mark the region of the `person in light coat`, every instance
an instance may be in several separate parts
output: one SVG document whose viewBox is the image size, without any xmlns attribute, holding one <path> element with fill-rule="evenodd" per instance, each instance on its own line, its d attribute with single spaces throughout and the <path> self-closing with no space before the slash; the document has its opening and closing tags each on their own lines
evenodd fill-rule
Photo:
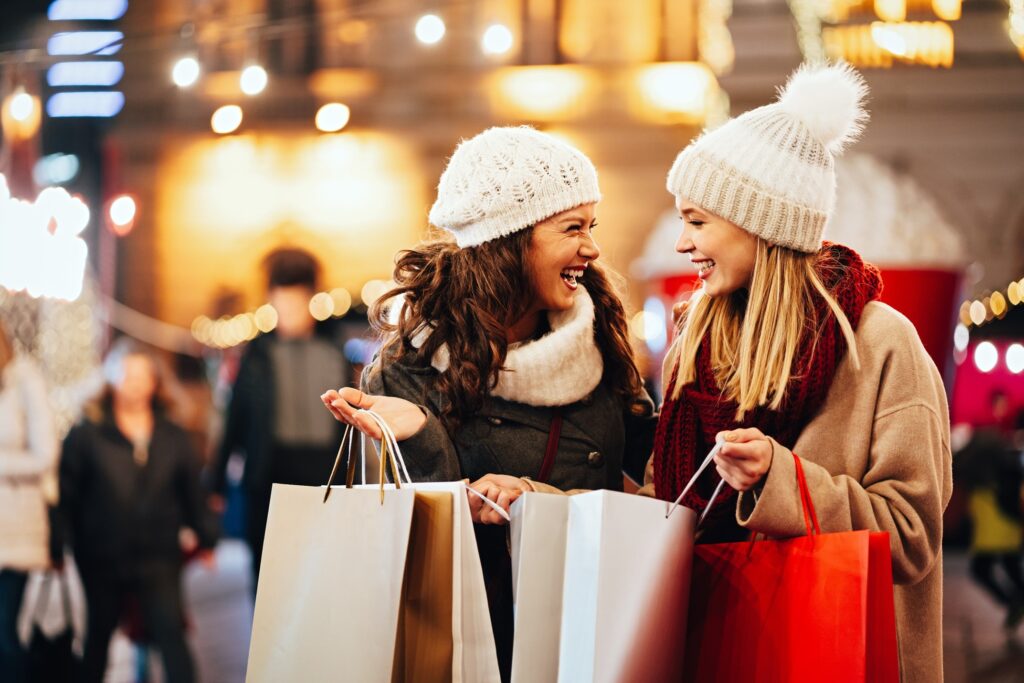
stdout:
<svg viewBox="0 0 1024 683">
<path fill-rule="evenodd" d="M 48 507 L 56 502 L 55 472 L 59 446 L 44 379 L 40 370 L 28 356 L 15 353 L 11 340 L 0 324 L 0 678 L 15 683 L 27 680 L 25 653 L 18 639 L 16 626 L 29 572 L 48 567 L 50 563 L 50 535 Z"/>
</svg>

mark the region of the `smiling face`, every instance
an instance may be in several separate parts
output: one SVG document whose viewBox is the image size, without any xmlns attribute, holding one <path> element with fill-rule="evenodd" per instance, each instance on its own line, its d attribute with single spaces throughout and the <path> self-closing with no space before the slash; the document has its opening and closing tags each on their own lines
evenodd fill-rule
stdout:
<svg viewBox="0 0 1024 683">
<path fill-rule="evenodd" d="M 688 255 L 698 271 L 705 293 L 711 296 L 727 295 L 740 289 L 749 288 L 752 279 L 757 249 L 757 237 L 725 219 L 705 211 L 696 205 L 679 197 L 676 205 L 685 226 L 676 243 L 676 252 Z"/>
<path fill-rule="evenodd" d="M 531 284 L 537 299 L 533 307 L 533 311 L 565 311 L 572 307 L 579 280 L 590 263 L 599 257 L 600 251 L 591 231 L 596 227 L 595 204 L 591 203 L 565 211 L 540 222 L 533 228 L 528 256 Z"/>
</svg>

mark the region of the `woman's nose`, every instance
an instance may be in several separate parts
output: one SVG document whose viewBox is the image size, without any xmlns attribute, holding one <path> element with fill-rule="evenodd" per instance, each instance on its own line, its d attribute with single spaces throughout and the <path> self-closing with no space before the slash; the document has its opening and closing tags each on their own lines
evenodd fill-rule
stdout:
<svg viewBox="0 0 1024 683">
<path fill-rule="evenodd" d="M 594 235 L 587 234 L 581 242 L 579 252 L 580 256 L 592 261 L 598 259 L 601 253 L 599 246 L 593 236 Z"/>
<path fill-rule="evenodd" d="M 690 237 L 688 228 L 685 224 L 680 234 L 675 245 L 675 250 L 680 253 L 686 253 L 693 250 L 694 246 Z"/>
</svg>

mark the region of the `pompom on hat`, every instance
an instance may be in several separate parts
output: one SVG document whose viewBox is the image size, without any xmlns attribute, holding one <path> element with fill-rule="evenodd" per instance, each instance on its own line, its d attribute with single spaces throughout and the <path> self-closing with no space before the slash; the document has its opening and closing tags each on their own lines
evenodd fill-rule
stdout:
<svg viewBox="0 0 1024 683">
<path fill-rule="evenodd" d="M 836 177 L 833 159 L 860 136 L 868 117 L 863 105 L 868 89 L 861 75 L 848 65 L 804 65 L 794 72 L 774 103 L 751 110 L 697 139 L 679 154 L 666 179 L 669 192 L 729 221 L 773 244 L 804 252 L 819 250 L 824 230 L 834 207 Z"/>
<path fill-rule="evenodd" d="M 580 151 L 556 138 L 526 126 L 491 128 L 459 144 L 440 179 L 437 198 L 429 213 L 430 223 L 453 233 L 459 246 L 465 248 L 510 235 L 571 208 L 600 201 L 597 173 L 591 161 Z"/>
</svg>

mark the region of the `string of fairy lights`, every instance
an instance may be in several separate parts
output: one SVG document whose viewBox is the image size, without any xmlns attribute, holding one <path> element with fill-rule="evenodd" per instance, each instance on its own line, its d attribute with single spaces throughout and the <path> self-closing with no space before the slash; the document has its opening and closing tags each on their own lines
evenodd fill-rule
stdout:
<svg viewBox="0 0 1024 683">
<path fill-rule="evenodd" d="M 862 68 L 889 68 L 896 64 L 911 64 L 948 68 L 953 66 L 955 39 L 952 23 L 962 18 L 962 0 L 787 0 L 796 23 L 798 41 L 803 55 L 807 60 L 842 59 Z M 1008 0 L 1009 7 L 1004 29 L 1024 60 L 1024 0 Z M 908 15 L 915 15 L 918 20 L 908 21 Z"/>
<path fill-rule="evenodd" d="M 1004 319 L 1015 307 L 1024 306 L 1024 276 L 1019 279 L 1012 281 L 1004 288 L 994 291 L 978 299 L 970 299 L 962 302 L 959 311 L 959 320 L 954 333 L 954 358 L 959 365 L 967 359 L 972 329 L 977 329 L 995 321 Z M 975 345 L 973 352 L 973 361 L 980 372 L 987 373 L 993 371 L 998 365 L 1001 349 L 991 340 L 984 340 Z M 1006 346 L 1002 355 L 1007 369 L 1014 374 L 1024 373 L 1024 345 L 1014 342 Z"/>
<path fill-rule="evenodd" d="M 260 334 L 272 332 L 277 326 L 279 317 L 275 308 L 269 303 L 265 303 L 254 310 L 216 319 L 203 315 L 196 317 L 191 324 L 191 334 L 196 341 L 207 347 L 221 350 L 232 348 L 255 338 Z M 309 300 L 308 309 L 311 316 L 318 321 L 345 317 L 350 311 L 357 310 L 363 312 L 393 286 L 392 282 L 373 279 L 366 282 L 355 297 L 347 288 L 340 287 L 315 293 Z"/>
</svg>

